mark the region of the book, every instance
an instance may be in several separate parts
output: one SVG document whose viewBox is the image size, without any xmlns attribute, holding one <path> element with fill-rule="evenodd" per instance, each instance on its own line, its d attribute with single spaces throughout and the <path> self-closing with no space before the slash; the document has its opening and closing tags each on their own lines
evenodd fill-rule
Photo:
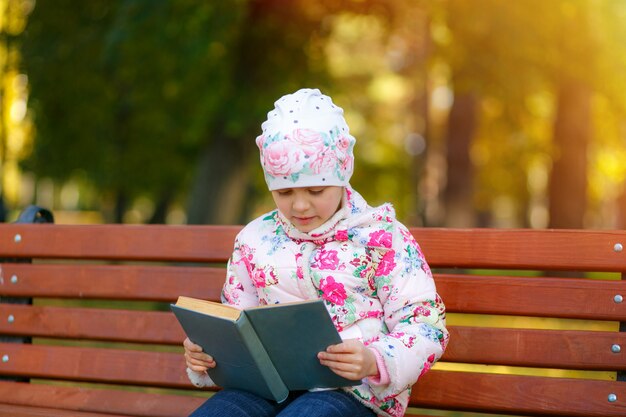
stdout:
<svg viewBox="0 0 626 417">
<path fill-rule="evenodd" d="M 207 370 L 211 379 L 222 388 L 235 388 L 249 391 L 265 398 L 280 402 L 286 399 L 290 391 L 307 390 L 318 388 L 335 388 L 356 385 L 361 381 L 353 381 L 337 375 L 329 368 L 320 364 L 316 354 L 331 345 L 341 343 L 341 339 L 321 299 L 254 307 L 243 310 L 219 303 L 180 296 L 175 304 L 171 304 L 171 308 L 190 340 L 199 345 L 214 358 L 217 367 Z"/>
</svg>

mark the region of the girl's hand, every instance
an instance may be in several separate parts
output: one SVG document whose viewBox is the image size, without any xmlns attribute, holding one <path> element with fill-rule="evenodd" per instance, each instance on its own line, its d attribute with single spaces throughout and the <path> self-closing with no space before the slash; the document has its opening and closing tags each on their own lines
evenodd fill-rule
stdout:
<svg viewBox="0 0 626 417">
<path fill-rule="evenodd" d="M 318 353 L 318 358 L 321 364 L 329 367 L 335 373 L 345 378 L 352 380 L 360 380 L 366 377 L 378 375 L 378 369 L 375 354 L 361 342 L 356 339 L 348 339 L 339 344 L 329 346 L 325 352 Z"/>
<path fill-rule="evenodd" d="M 203 352 L 202 347 L 194 343 L 187 337 L 183 343 L 185 351 L 185 358 L 187 367 L 193 371 L 200 373 L 206 372 L 210 368 L 214 368 L 216 364 L 213 358 L 209 355 Z"/>
</svg>

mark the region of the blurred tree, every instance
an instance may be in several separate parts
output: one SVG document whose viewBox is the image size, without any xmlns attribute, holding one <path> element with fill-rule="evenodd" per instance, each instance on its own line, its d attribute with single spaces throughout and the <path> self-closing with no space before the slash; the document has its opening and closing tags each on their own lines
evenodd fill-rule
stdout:
<svg viewBox="0 0 626 417">
<path fill-rule="evenodd" d="M 596 58 L 594 53 L 595 47 L 590 36 L 589 11 L 591 5 L 584 1 L 566 1 L 561 1 L 561 6 L 556 27 L 560 36 L 554 44 L 557 61 L 554 75 L 556 88 L 556 112 L 553 137 L 554 143 L 553 164 L 549 187 L 549 228 L 583 228 L 585 213 L 587 208 L 588 170 L 588 151 L 591 138 L 591 116 L 592 78 L 596 75 L 594 69 Z"/>
<path fill-rule="evenodd" d="M 496 200 L 501 196 L 517 201 L 521 211 L 517 217 L 526 219 L 525 203 L 527 199 L 526 179 L 527 165 L 522 157 L 534 148 L 532 135 L 524 134 L 530 111 L 525 105 L 528 98 L 547 86 L 537 74 L 539 66 L 544 62 L 535 47 L 540 39 L 545 40 L 547 34 L 542 21 L 537 19 L 537 10 L 541 10 L 541 3 L 533 0 L 522 2 L 503 2 L 496 0 L 482 0 L 475 2 L 449 0 L 438 5 L 444 10 L 433 10 L 441 19 L 435 59 L 442 60 L 449 69 L 449 81 L 454 97 L 447 124 L 447 133 L 445 138 L 447 182 L 443 194 L 446 215 L 444 223 L 448 226 L 466 227 L 490 225 L 493 220 L 491 214 Z M 520 136 L 527 140 L 520 141 Z"/>
<path fill-rule="evenodd" d="M 254 142 L 262 120 L 276 98 L 315 79 L 318 86 L 323 79 L 323 66 L 309 56 L 314 45 L 311 37 L 320 21 L 317 13 L 306 13 L 305 2 L 255 1 L 204 3 L 181 1 L 124 0 L 116 3 L 101 1 L 62 5 L 43 2 L 37 5 L 30 22 L 25 40 L 24 56 L 31 82 L 38 133 L 33 154 L 24 165 L 40 174 L 61 181 L 78 173 L 94 184 L 103 197 L 115 202 L 111 221 L 121 222 L 130 202 L 139 195 L 146 195 L 156 202 L 152 222 L 163 222 L 167 208 L 174 199 L 188 196 L 188 222 L 193 223 L 240 222 L 246 211 L 245 198 L 253 188 L 247 185 L 250 156 L 256 152 Z"/>
<path fill-rule="evenodd" d="M 209 140 L 200 148 L 196 174 L 191 190 L 188 208 L 188 222 L 193 223 L 241 223 L 248 220 L 254 207 L 253 202 L 260 192 L 264 192 L 266 188 L 262 182 L 250 182 L 251 178 L 261 179 L 255 139 L 260 132 L 260 126 L 276 99 L 285 94 L 306 86 L 325 86 L 325 63 L 320 58 L 316 39 L 325 35 L 318 25 L 325 11 L 321 5 L 312 5 L 305 1 L 256 0 L 248 2 L 244 15 L 236 29 L 236 35 L 231 46 L 227 50 L 228 67 L 219 99 L 220 106 L 214 110 L 219 121 L 208 133 Z"/>
<path fill-rule="evenodd" d="M 80 173 L 99 190 L 103 199 L 115 203 L 109 220 L 120 222 L 129 204 L 137 195 L 146 194 L 158 202 L 155 221 L 162 221 L 163 209 L 183 188 L 198 148 L 206 136 L 208 126 L 215 122 L 215 114 L 220 102 L 220 86 L 229 66 L 221 64 L 241 10 L 234 7 L 221 7 L 219 3 L 198 6 L 195 2 L 179 2 L 127 0 L 120 2 L 96 1 L 64 4 L 38 3 L 30 20 L 24 44 L 24 59 L 31 81 L 33 106 L 37 124 L 37 140 L 31 157 L 24 165 L 41 175 L 62 181 Z"/>
<path fill-rule="evenodd" d="M 0 222 L 5 222 L 7 213 L 7 206 L 5 198 L 5 180 L 9 158 L 9 133 L 10 110 L 12 105 L 11 96 L 11 91 L 19 66 L 19 48 L 18 35 L 23 31 L 28 14 L 32 8 L 31 2 L 26 0 L 17 1 L 1 0 L 0 5 Z"/>
<path fill-rule="evenodd" d="M 495 0 L 466 1 L 448 0 L 431 6 L 433 15 L 442 14 L 449 35 L 434 37 L 437 42 L 436 57 L 450 67 L 450 81 L 455 97 L 448 121 L 447 148 L 447 186 L 444 192 L 448 225 L 495 224 L 487 218 L 474 224 L 471 216 L 459 223 L 457 213 L 467 213 L 470 207 L 499 216 L 515 207 L 509 218 L 518 218 L 514 224 L 528 226 L 531 216 L 528 211 L 540 188 L 528 174 L 538 166 L 545 166 L 550 174 L 546 193 L 551 227 L 582 227 L 589 204 L 588 193 L 589 148 L 592 138 L 592 98 L 601 95 L 608 96 L 614 110 L 623 113 L 623 98 L 615 98 L 614 91 L 623 91 L 624 81 L 615 78 L 624 67 L 624 5 L 619 2 L 593 2 L 578 0 L 503 2 Z M 478 97 L 479 112 L 469 109 L 465 98 L 469 94 Z M 480 120 L 470 123 L 472 113 Z M 605 76 L 599 72 L 600 67 L 607 71 Z M 472 126 L 478 126 L 472 134 Z"/>
</svg>

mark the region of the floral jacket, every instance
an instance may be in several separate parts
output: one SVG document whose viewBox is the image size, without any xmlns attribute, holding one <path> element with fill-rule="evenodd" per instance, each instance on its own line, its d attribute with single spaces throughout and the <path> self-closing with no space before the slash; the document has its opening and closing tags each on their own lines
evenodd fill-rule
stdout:
<svg viewBox="0 0 626 417">
<path fill-rule="evenodd" d="M 378 414 L 388 416 L 403 416 L 406 409 L 411 387 L 443 354 L 448 340 L 448 333 L 445 327 L 445 307 L 436 290 L 429 267 L 411 233 L 396 219 L 393 208 L 387 204 L 372 209 L 354 189 L 346 187 L 342 208 L 326 223 L 308 234 L 299 231 L 276 210 L 253 220 L 237 236 L 222 295 L 223 302 L 241 308 L 259 305 L 322 298 L 342 339 L 358 338 L 368 347 L 376 349 L 384 361 L 390 383 L 379 385 L 365 378 L 360 385 L 345 389 Z"/>
</svg>

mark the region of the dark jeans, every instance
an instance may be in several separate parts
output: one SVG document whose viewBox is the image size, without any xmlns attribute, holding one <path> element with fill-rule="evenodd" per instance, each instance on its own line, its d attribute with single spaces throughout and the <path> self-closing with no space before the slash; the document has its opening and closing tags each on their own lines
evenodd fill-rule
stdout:
<svg viewBox="0 0 626 417">
<path fill-rule="evenodd" d="M 265 399 L 249 392 L 231 389 L 225 389 L 218 392 L 192 413 L 190 417 L 299 417 L 304 416 L 327 417 L 372 417 L 376 415 L 373 411 L 362 404 L 350 394 L 340 390 L 336 390 L 309 392 L 293 392 L 284 402 L 280 403 Z"/>
</svg>

